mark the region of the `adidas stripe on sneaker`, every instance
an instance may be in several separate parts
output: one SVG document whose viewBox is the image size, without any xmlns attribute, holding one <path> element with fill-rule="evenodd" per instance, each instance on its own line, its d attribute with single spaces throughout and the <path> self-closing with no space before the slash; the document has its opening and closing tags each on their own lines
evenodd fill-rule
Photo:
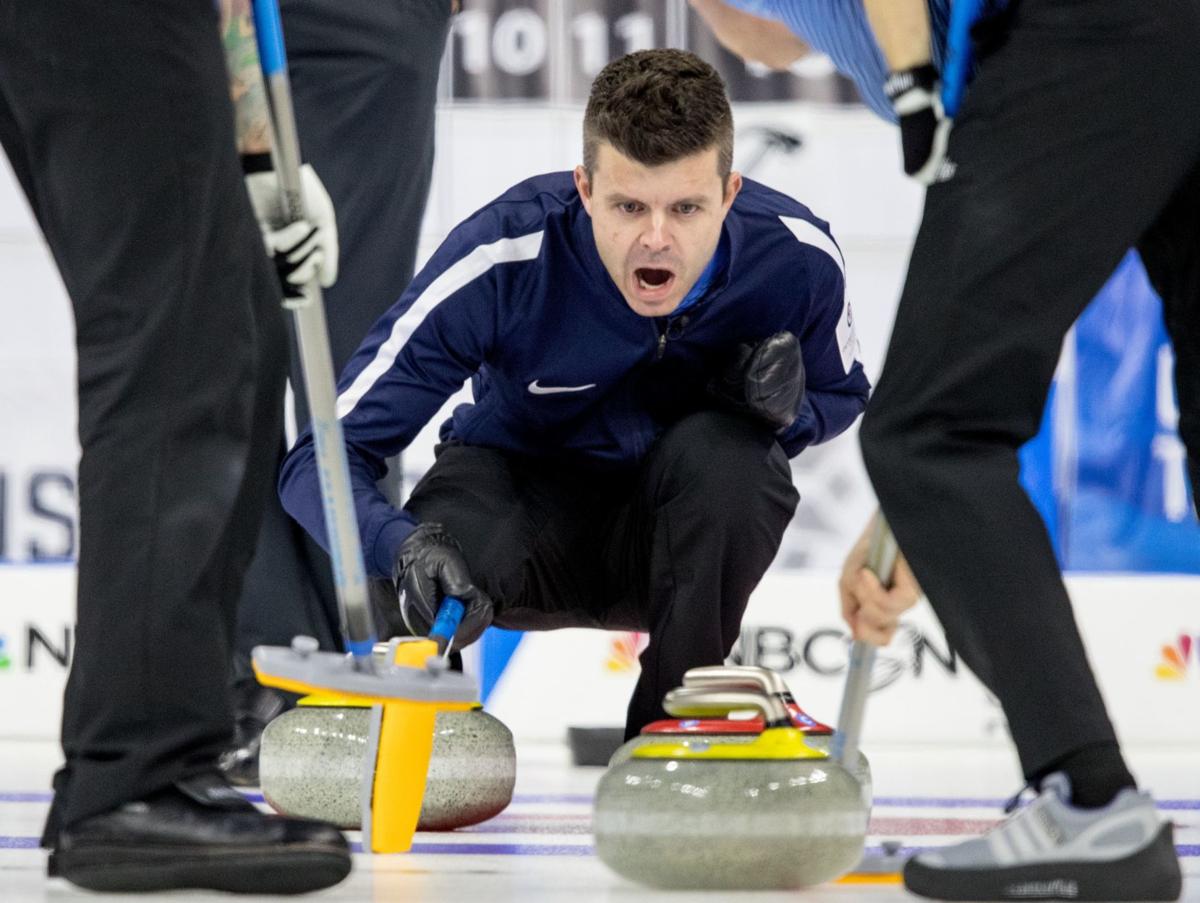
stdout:
<svg viewBox="0 0 1200 903">
<path fill-rule="evenodd" d="M 918 853 L 905 865 L 904 882 L 910 892 L 935 899 L 982 900 L 1176 901 L 1182 890 L 1181 872 L 1173 841 L 1173 825 L 1161 821 L 1149 795 L 1130 789 L 1123 790 L 1105 807 L 1084 810 L 1070 805 L 1070 782 L 1063 773 L 1053 773 L 1043 780 L 1038 797 L 983 836 L 944 848 Z"/>
</svg>

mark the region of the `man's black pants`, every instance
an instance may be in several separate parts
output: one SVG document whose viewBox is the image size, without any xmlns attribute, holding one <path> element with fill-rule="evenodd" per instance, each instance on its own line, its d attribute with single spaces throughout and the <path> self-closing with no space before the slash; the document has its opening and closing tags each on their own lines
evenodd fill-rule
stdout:
<svg viewBox="0 0 1200 903">
<path fill-rule="evenodd" d="M 445 446 L 404 507 L 422 522 L 442 522 L 462 546 L 473 577 L 495 602 L 495 625 L 526 630 L 584 627 L 649 631 L 649 644 L 641 656 L 642 672 L 629 706 L 626 732 L 631 737 L 649 722 L 664 717 L 661 701 L 691 667 L 722 664 L 738 636 L 742 615 L 750 595 L 774 557 L 798 501 L 787 458 L 769 430 L 728 414 L 705 412 L 689 416 L 668 430 L 634 471 L 601 474 L 584 465 L 515 456 L 491 449 L 459 445 Z"/>
<path fill-rule="evenodd" d="M 279 426 L 286 341 L 276 282 L 242 181 L 216 12 L 212 0 L 105 0 L 4 0 L 0 5 L 0 139 L 46 236 L 74 306 L 78 355 L 80 543 L 76 648 L 66 692 L 62 739 L 67 764 L 55 780 L 58 794 L 48 832 L 132 800 L 141 798 L 192 772 L 210 769 L 233 728 L 226 679 L 235 603 L 253 546 L 262 504 L 273 483 L 271 468 Z"/>
<path fill-rule="evenodd" d="M 886 362 L 860 432 L 865 460 L 884 512 L 954 644 L 1002 704 L 1028 777 L 1084 746 L 1116 740 L 1080 639 L 1046 529 L 1018 483 L 1017 448 L 1036 432 L 1065 333 L 1131 246 L 1137 245 L 1165 304 L 1166 322 L 1176 350 L 1181 435 L 1188 449 L 1193 487 L 1200 487 L 1200 64 L 1200 4 L 1193 0 L 1023 0 L 1005 42 L 983 62 L 952 133 L 948 155 L 958 167 L 951 180 L 930 188 Z"/>
<path fill-rule="evenodd" d="M 334 367 L 341 371 L 378 318 L 399 298 L 412 278 L 433 165 L 436 86 L 449 20 L 450 0 L 280 0 L 298 130 L 304 158 L 319 172 L 335 206 L 340 243 L 339 281 L 324 293 Z M 275 492 L 271 495 L 239 608 L 234 677 L 251 680 L 250 651 L 258 644 L 287 645 L 296 633 L 316 636 L 324 649 L 341 649 L 339 618 L 328 556 L 283 509 Z M 307 409 L 298 366 L 292 366 L 298 427 L 307 424 Z M 385 493 L 396 496 L 401 474 L 392 471 L 385 479 Z"/>
</svg>

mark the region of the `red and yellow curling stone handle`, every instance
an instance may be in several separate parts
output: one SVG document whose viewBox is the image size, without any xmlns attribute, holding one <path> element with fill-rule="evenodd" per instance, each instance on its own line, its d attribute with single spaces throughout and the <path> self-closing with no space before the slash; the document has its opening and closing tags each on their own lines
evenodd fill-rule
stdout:
<svg viewBox="0 0 1200 903">
<path fill-rule="evenodd" d="M 738 744 L 723 743 L 718 740 L 703 743 L 689 742 L 674 742 L 650 743 L 639 746 L 630 755 L 635 759 L 726 760 L 829 760 L 829 755 L 808 745 L 804 733 L 793 727 L 768 728 L 750 742 Z"/>
<path fill-rule="evenodd" d="M 696 687 L 682 687 L 671 691 L 664 696 L 663 705 L 667 713 L 680 717 L 710 718 L 738 710 L 756 709 L 762 713 L 765 729 L 753 740 L 745 744 L 671 742 L 668 734 L 663 742 L 644 744 L 633 751 L 632 757 L 639 759 L 677 758 L 682 759 L 760 759 L 765 760 L 828 759 L 825 753 L 808 746 L 804 733 L 792 726 L 789 709 L 778 699 L 750 689 L 712 689 Z"/>
</svg>

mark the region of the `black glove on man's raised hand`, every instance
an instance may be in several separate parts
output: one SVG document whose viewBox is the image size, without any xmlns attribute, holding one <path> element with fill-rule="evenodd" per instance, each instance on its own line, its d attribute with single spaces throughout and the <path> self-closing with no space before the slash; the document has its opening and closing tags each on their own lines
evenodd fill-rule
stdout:
<svg viewBox="0 0 1200 903">
<path fill-rule="evenodd" d="M 905 173 L 927 187 L 947 177 L 943 170 L 952 121 L 945 116 L 941 99 L 941 86 L 936 69 L 930 64 L 891 73 L 883 88 L 898 116 Z"/>
<path fill-rule="evenodd" d="M 442 599 L 446 596 L 455 596 L 465 605 L 465 612 L 454 639 L 454 647 L 461 648 L 475 641 L 491 623 L 493 615 L 492 599 L 474 584 L 458 543 L 437 523 L 422 523 L 401 543 L 393 575 L 398 593 L 400 612 L 406 626 L 414 636 L 426 637 L 436 618 Z"/>
<path fill-rule="evenodd" d="M 796 418 L 805 390 L 805 372 L 799 341 L 791 332 L 782 331 L 753 344 L 745 343 L 737 346 L 729 362 L 710 384 L 710 392 L 726 407 L 740 413 L 747 414 L 777 430 L 790 426 Z"/>
</svg>

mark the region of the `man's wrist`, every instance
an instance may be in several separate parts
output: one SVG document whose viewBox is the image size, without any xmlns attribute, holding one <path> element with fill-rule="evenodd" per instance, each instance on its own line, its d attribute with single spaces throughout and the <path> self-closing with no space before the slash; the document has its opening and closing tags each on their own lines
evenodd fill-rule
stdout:
<svg viewBox="0 0 1200 903">
<path fill-rule="evenodd" d="M 914 67 L 890 73 L 884 84 L 884 91 L 889 100 L 894 103 L 897 99 L 910 90 L 919 89 L 929 92 L 933 92 L 938 80 L 938 72 L 931 63 L 925 63 Z"/>
<path fill-rule="evenodd" d="M 365 537 L 368 541 L 364 543 L 364 553 L 367 557 L 366 567 L 374 573 L 392 578 L 396 577 L 396 567 L 401 546 L 419 525 L 403 512 L 396 512 L 401 515 L 385 523 L 373 537 Z"/>
</svg>

